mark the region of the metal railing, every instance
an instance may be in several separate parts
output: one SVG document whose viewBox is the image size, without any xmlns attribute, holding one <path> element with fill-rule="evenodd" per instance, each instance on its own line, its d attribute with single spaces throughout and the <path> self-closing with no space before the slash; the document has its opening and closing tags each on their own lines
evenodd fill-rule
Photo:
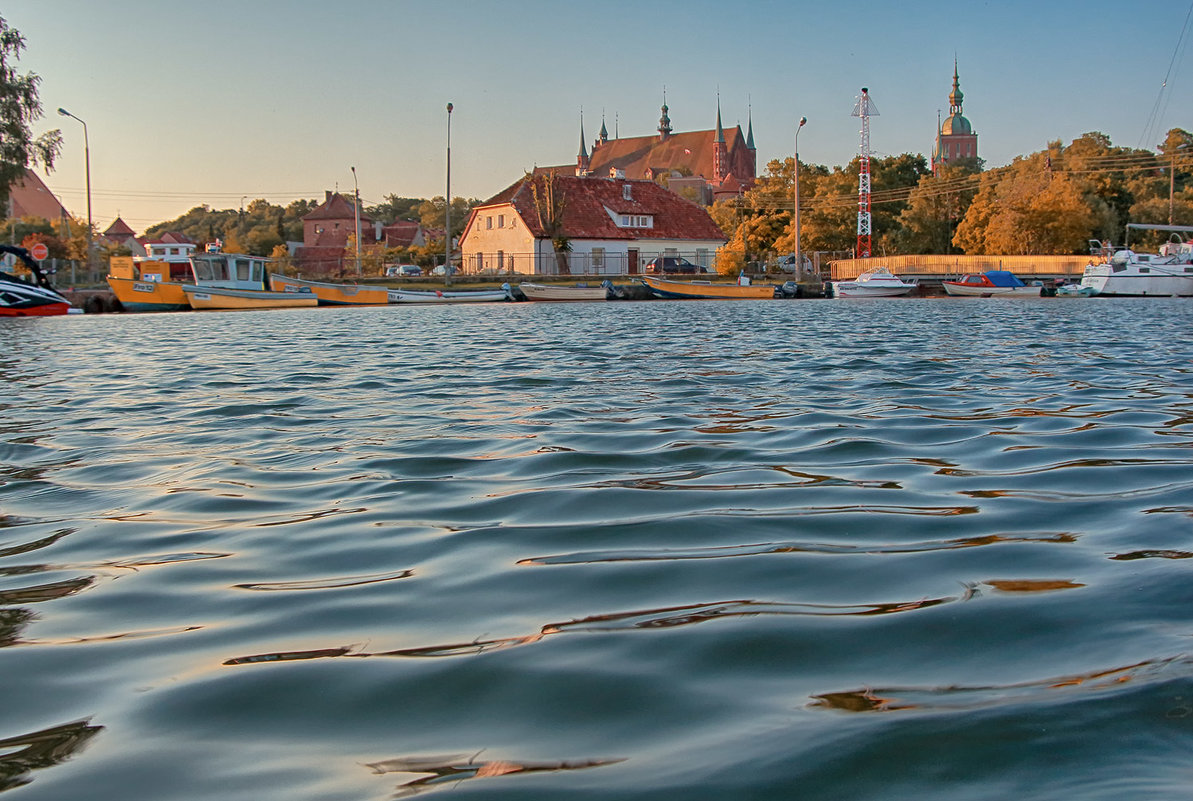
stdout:
<svg viewBox="0 0 1193 801">
<path fill-rule="evenodd" d="M 522 252 L 518 253 L 496 252 L 464 253 L 460 272 L 465 275 L 490 274 L 608 276 L 628 275 L 646 272 L 651 261 L 657 258 L 681 258 L 710 272 L 714 270 L 715 249 L 688 250 L 641 250 L 636 253 L 615 252 L 605 253 L 577 252 L 551 253 Z"/>
</svg>

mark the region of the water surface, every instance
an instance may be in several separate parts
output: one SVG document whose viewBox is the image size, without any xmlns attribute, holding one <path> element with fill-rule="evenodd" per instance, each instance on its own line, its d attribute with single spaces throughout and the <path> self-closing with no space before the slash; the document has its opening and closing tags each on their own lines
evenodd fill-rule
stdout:
<svg viewBox="0 0 1193 801">
<path fill-rule="evenodd" d="M 1193 592 L 1193 303 L 1176 300 L 896 299 L 863 301 L 592 303 L 99 316 L 0 321 L 0 669 L 0 788 L 24 799 L 381 799 L 440 793 L 498 799 L 942 799 L 1169 798 L 1186 795 L 1193 772 L 1193 627 L 1187 619 Z"/>
</svg>

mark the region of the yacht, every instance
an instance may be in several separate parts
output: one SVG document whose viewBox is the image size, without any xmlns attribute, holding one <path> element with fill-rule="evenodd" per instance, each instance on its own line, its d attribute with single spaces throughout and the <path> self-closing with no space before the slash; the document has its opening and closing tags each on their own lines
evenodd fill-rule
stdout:
<svg viewBox="0 0 1193 801">
<path fill-rule="evenodd" d="M 1099 296 L 1174 296 L 1193 297 L 1193 242 L 1184 237 L 1193 231 L 1193 226 L 1174 226 L 1131 223 L 1127 225 L 1128 240 L 1131 230 L 1160 230 L 1170 232 L 1170 241 L 1162 245 L 1157 254 L 1139 253 L 1127 247 L 1115 248 L 1104 242 L 1091 239 L 1091 254 L 1094 258 L 1085 269 L 1080 284 Z"/>
</svg>

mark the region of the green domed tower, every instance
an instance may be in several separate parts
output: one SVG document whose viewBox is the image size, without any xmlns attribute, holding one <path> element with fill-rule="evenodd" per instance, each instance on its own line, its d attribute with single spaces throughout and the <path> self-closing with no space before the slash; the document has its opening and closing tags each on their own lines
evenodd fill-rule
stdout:
<svg viewBox="0 0 1193 801">
<path fill-rule="evenodd" d="M 933 150 L 932 161 L 933 172 L 937 173 L 943 164 L 963 158 L 978 158 L 977 135 L 973 130 L 971 123 L 962 113 L 963 94 L 960 88 L 956 59 L 955 61 L 953 87 L 949 95 L 950 107 L 950 114 L 939 126 Z"/>
</svg>

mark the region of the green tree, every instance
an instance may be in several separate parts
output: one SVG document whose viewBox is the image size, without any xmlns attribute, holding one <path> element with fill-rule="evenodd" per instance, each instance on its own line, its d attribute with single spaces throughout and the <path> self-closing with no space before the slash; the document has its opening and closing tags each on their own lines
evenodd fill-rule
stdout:
<svg viewBox="0 0 1193 801">
<path fill-rule="evenodd" d="M 25 47 L 24 37 L 0 16 L 0 208 L 6 204 L 11 186 L 22 179 L 27 167 L 42 165 L 48 173 L 61 150 L 62 138 L 60 130 L 47 131 L 34 139 L 30 126 L 43 116 L 38 91 L 40 77 L 33 73 L 22 74 L 17 71 L 16 63 Z"/>
</svg>

